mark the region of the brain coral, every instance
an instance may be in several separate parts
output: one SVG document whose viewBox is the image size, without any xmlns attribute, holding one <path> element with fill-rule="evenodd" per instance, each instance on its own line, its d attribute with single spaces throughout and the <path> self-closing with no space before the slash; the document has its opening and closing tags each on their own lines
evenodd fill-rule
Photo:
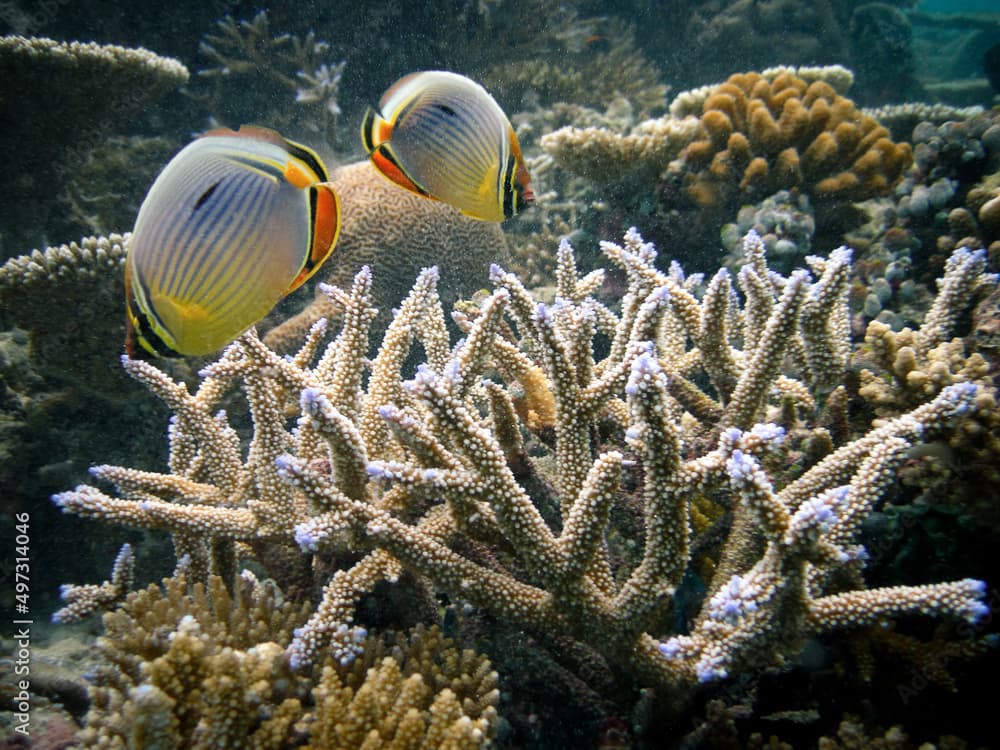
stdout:
<svg viewBox="0 0 1000 750">
<path fill-rule="evenodd" d="M 342 225 L 337 247 L 323 269 L 326 282 L 347 286 L 361 265 L 368 264 L 373 272 L 373 292 L 376 305 L 383 316 L 406 295 L 420 269 L 436 264 L 440 270 L 439 288 L 446 310 L 457 299 L 487 285 L 489 263 L 507 263 L 509 255 L 505 237 L 498 224 L 471 219 L 448 205 L 416 195 L 395 185 L 378 173 L 368 161 L 345 165 L 334 172 L 331 181 L 341 199 Z M 269 345 L 282 348 L 282 341 L 298 347 L 304 333 L 313 322 L 332 313 L 332 307 L 322 294 L 304 311 L 271 330 L 266 339 Z"/>
<path fill-rule="evenodd" d="M 714 89 L 704 102 L 701 115 L 704 137 L 690 143 L 670 168 L 682 174 L 683 191 L 700 207 L 730 209 L 738 202 L 754 201 L 782 189 L 803 189 L 819 204 L 829 200 L 861 200 L 886 193 L 913 159 L 909 145 L 893 143 L 888 130 L 856 108 L 852 101 L 838 94 L 830 84 L 817 79 L 810 83 L 786 70 L 770 80 L 757 73 L 736 74 Z"/>
</svg>

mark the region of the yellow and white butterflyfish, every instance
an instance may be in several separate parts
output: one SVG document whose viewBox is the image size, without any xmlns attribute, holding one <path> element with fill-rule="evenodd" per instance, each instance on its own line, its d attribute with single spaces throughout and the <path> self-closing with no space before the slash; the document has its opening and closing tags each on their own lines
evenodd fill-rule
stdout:
<svg viewBox="0 0 1000 750">
<path fill-rule="evenodd" d="M 140 207 L 126 258 L 127 334 L 125 348 L 129 355 L 187 356 L 209 354 L 226 345 L 268 314 L 275 304 L 314 274 L 334 249 L 340 226 L 340 206 L 323 163 L 313 151 L 263 127 L 244 126 L 237 132 L 227 129 L 211 130 L 185 147 L 161 170 Z"/>
<path fill-rule="evenodd" d="M 501 222 L 522 210 L 534 200 L 530 179 L 518 141 L 509 120 L 492 96 L 479 84 L 462 75 L 444 71 L 424 71 L 405 76 L 386 91 L 376 109 L 369 109 L 362 126 L 362 141 L 375 167 L 390 180 L 411 191 L 452 205 L 473 218 Z"/>
</svg>

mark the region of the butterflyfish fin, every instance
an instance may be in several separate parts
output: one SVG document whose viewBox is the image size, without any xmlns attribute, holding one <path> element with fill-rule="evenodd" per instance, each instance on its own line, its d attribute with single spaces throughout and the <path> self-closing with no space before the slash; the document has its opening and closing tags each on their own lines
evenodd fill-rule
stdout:
<svg viewBox="0 0 1000 750">
<path fill-rule="evenodd" d="M 285 179 L 296 188 L 303 189 L 307 188 L 315 182 L 315 178 L 304 171 L 296 162 L 291 161 L 285 166 L 284 175 Z"/>
<path fill-rule="evenodd" d="M 276 131 L 262 126 L 252 125 L 242 125 L 238 131 L 223 127 L 213 129 L 204 133 L 201 137 L 238 137 L 271 144 L 280 148 L 295 159 L 303 163 L 308 171 L 301 174 L 294 174 L 294 181 L 286 169 L 285 178 L 297 187 L 303 188 L 315 182 L 325 182 L 329 180 L 329 175 L 321 160 L 315 151 L 303 145 L 285 138 Z"/>
</svg>

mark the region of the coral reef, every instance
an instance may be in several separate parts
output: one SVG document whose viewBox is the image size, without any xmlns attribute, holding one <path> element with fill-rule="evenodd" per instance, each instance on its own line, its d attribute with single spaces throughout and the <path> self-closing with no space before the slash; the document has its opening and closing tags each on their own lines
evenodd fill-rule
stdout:
<svg viewBox="0 0 1000 750">
<path fill-rule="evenodd" d="M 134 570 L 135 560 L 130 544 L 124 544 L 114 562 L 110 579 L 99 585 L 63 586 L 60 595 L 67 605 L 51 615 L 54 623 L 66 623 L 79 621 L 99 611 L 107 611 L 123 601 L 134 586 Z"/>
<path fill-rule="evenodd" d="M 67 221 L 79 226 L 88 234 L 102 236 L 110 235 L 122 228 L 132 226 L 146 192 L 153 182 L 157 173 L 183 145 L 183 140 L 163 137 L 113 135 L 102 140 L 93 147 L 65 185 L 63 196 L 68 208 Z"/>
<path fill-rule="evenodd" d="M 869 323 L 865 337 L 865 345 L 858 353 L 857 362 L 868 361 L 873 369 L 861 367 L 859 395 L 873 403 L 879 416 L 896 415 L 937 395 L 941 390 L 954 383 L 965 382 L 987 386 L 991 383 L 989 362 L 978 352 L 966 354 L 964 341 L 950 338 L 959 312 L 968 309 L 972 299 L 984 297 L 997 284 L 995 275 L 985 273 L 985 253 L 981 250 L 974 252 L 964 248 L 951 255 L 933 307 L 925 314 L 923 324 L 917 331 L 906 327 L 897 332 L 877 320 Z"/>
<path fill-rule="evenodd" d="M 909 17 L 904 11 L 890 3 L 880 2 L 868 2 L 856 5 L 852 11 L 848 32 L 851 65 L 857 76 L 856 96 L 862 101 L 889 102 L 907 102 L 922 99 L 924 91 L 915 74 L 915 62 L 913 44 L 913 31 Z"/>
<path fill-rule="evenodd" d="M 815 221 L 811 205 L 807 196 L 796 191 L 781 190 L 755 205 L 749 204 L 743 206 L 737 214 L 735 222 L 723 226 L 721 234 L 722 244 L 732 252 L 739 254 L 742 250 L 742 239 L 751 229 L 760 235 L 771 265 L 786 273 L 800 264 L 809 253 L 815 229 Z"/>
<path fill-rule="evenodd" d="M 931 104 L 920 102 L 902 103 L 863 108 L 862 112 L 878 121 L 890 130 L 895 140 L 908 140 L 917 125 L 924 122 L 937 126 L 949 121 L 961 122 L 983 113 L 983 106 L 956 107 L 939 103 Z"/>
<path fill-rule="evenodd" d="M 602 106 L 618 97 L 624 99 L 643 117 L 665 109 L 668 87 L 662 83 L 660 72 L 645 56 L 635 43 L 633 27 L 618 19 L 606 17 L 602 19 L 578 19 L 577 24 L 561 31 L 564 53 L 555 65 L 550 56 L 535 54 L 526 59 L 486 64 L 482 73 L 482 80 L 491 90 L 498 91 L 505 100 L 524 108 L 547 108 L 557 102 L 570 103 L 580 106 Z"/>
<path fill-rule="evenodd" d="M 128 49 L 118 46 L 10 36 L 0 38 L 0 79 L 6 82 L 7 96 L 0 117 L 0 131 L 13 147 L 8 150 L 8 164 L 0 188 L 6 197 L 0 212 L 0 251 L 5 257 L 47 241 L 46 232 L 61 231 L 61 216 L 51 220 L 53 186 L 66 182 L 93 149 L 112 133 L 121 132 L 137 114 L 188 80 L 188 70 L 177 60 L 161 57 L 145 49 Z"/>
<path fill-rule="evenodd" d="M 590 3 L 526 0 L 391 4 L 374 13 L 362 4 L 253 8 L 183 2 L 138 16 L 91 1 L 34 8 L 19 0 L 0 10 L 0 20 L 21 33 L 137 44 L 182 58 L 195 77 L 163 107 L 148 106 L 189 80 L 184 65 L 142 50 L 17 37 L 0 39 L 0 80 L 12 103 L 0 116 L 10 155 L 0 219 L 0 253 L 13 257 L 0 272 L 0 480 L 5 510 L 29 510 L 46 549 L 35 606 L 55 609 L 55 581 L 108 581 L 61 588 L 60 624 L 107 611 L 87 708 L 82 678 L 62 693 L 32 665 L 35 696 L 72 699 L 84 746 L 267 747 L 690 747 L 906 747 L 953 732 L 990 696 L 967 687 L 995 670 L 995 588 L 992 552 L 1000 522 L 1000 414 L 995 399 L 1000 317 L 1000 121 L 991 96 L 976 66 L 997 32 L 995 18 L 920 13 L 912 2 L 764 0 Z M 275 127 L 319 150 L 345 204 L 342 241 L 313 291 L 290 298 L 213 362 L 118 363 L 125 234 L 154 171 L 200 124 L 255 122 Z M 484 82 L 510 114 L 538 189 L 537 207 L 497 228 L 398 190 L 357 159 L 359 112 L 401 74 L 430 67 L 458 70 Z M 31 741 L 69 747 L 70 716 L 63 711 Z M 661 252 L 630 230 L 622 243 L 601 243 L 637 223 Z M 32 499 L 87 481 L 41 509 Z M 56 629 L 94 635 L 96 621 Z M 101 534 L 79 534 L 91 518 L 105 523 Z"/>
<path fill-rule="evenodd" d="M 118 314 L 124 298 L 124 260 L 129 235 L 112 234 L 106 237 L 87 237 L 77 242 L 39 250 L 10 259 L 0 269 L 0 306 L 5 327 L 18 326 L 30 332 L 33 359 L 49 372 L 92 385 L 94 391 L 102 390 L 114 364 L 124 333 L 123 316 Z"/>
<path fill-rule="evenodd" d="M 694 2 L 675 3 L 657 9 L 659 16 L 651 20 L 645 29 L 646 35 L 656 38 L 655 28 L 669 28 L 685 44 L 659 45 L 655 59 L 668 69 L 678 71 L 684 86 L 720 79 L 732 72 L 732 60 L 746 67 L 760 69 L 779 63 L 792 65 L 813 64 L 828 64 L 849 59 L 848 23 L 852 4 L 823 0 L 806 6 L 789 0 L 776 0 L 766 3 L 754 3 L 741 0 L 722 0 L 710 3 Z"/>
<path fill-rule="evenodd" d="M 317 322 L 295 356 L 281 358 L 248 333 L 205 369 L 195 394 L 147 363 L 124 360 L 126 370 L 165 401 L 171 409 L 169 474 L 100 465 L 92 474 L 117 488 L 115 495 L 87 485 L 53 498 L 65 512 L 131 526 L 166 528 L 173 536 L 181 574 L 196 582 L 217 574 L 236 585 L 239 562 L 255 560 L 287 591 L 308 591 L 320 561 L 355 560 L 336 567 L 307 619 L 282 652 L 293 670 L 331 659 L 350 662 L 362 636 L 354 621 L 358 600 L 382 581 L 420 580 L 416 592 L 445 591 L 453 600 L 548 637 L 581 641 L 633 687 L 652 686 L 671 709 L 681 711 L 702 685 L 791 658 L 807 636 L 867 628 L 886 619 L 924 614 L 975 622 L 986 612 L 983 582 L 973 580 L 866 588 L 858 533 L 914 444 L 943 436 L 993 404 L 992 389 L 961 380 L 856 439 L 826 440 L 805 467 L 797 463 L 775 418 L 795 428 L 788 441 L 797 441 L 817 402 L 839 382 L 848 363 L 848 249 L 810 260 L 815 277 L 800 269 L 785 278 L 767 267 L 761 238 L 749 233 L 738 281 L 746 302 L 737 304 L 729 272 L 716 273 L 700 300 L 689 292 L 677 267 L 668 275 L 654 268 L 655 250 L 633 231 L 622 245 L 602 244 L 609 259 L 623 270 L 630 285 L 617 315 L 592 297 L 604 272 L 578 277 L 569 243 L 560 246 L 556 303 L 537 305 L 515 275 L 493 268 L 494 290 L 474 313 L 457 316 L 466 337 L 449 347 L 433 269 L 424 271 L 389 325 L 364 386 L 366 344 L 372 317 L 370 271 L 359 272 L 350 291 L 323 287 L 332 304 L 342 309 L 343 329 L 313 364 L 326 326 Z M 733 513 L 690 632 L 673 632 L 669 612 L 699 543 L 688 517 L 705 495 Z M 555 406 L 546 457 L 528 458 L 514 405 L 515 385 L 503 375 L 538 367 Z M 942 282 L 941 302 L 925 324 L 935 340 L 948 338 L 959 309 L 987 283 L 979 267 L 958 257 Z M 236 379 L 243 384 L 255 430 L 245 459 L 225 412 L 213 412 L 221 395 Z M 613 509 L 623 503 L 637 506 L 643 540 L 631 556 L 611 555 Z M 400 370 L 418 340 L 427 360 L 409 380 Z M 604 355 L 596 360 L 592 343 L 599 330 L 608 340 Z M 550 485 L 535 466 L 553 462 Z M 796 377 L 780 373 L 787 356 Z M 496 367 L 501 380 L 482 380 Z"/>
<path fill-rule="evenodd" d="M 540 143 L 550 156 L 561 166 L 598 184 L 612 182 L 634 173 L 654 180 L 670 161 L 678 156 L 683 148 L 702 132 L 693 117 L 681 118 L 665 116 L 641 122 L 624 134 L 615 133 L 604 127 L 583 127 L 568 126 L 542 136 Z"/>
<path fill-rule="evenodd" d="M 987 249 L 987 263 L 995 270 L 999 249 L 991 212 L 1000 159 L 1000 123 L 995 112 L 978 112 L 955 119 L 922 121 L 912 128 L 910 139 L 914 147 L 914 162 L 889 197 L 865 202 L 862 207 L 869 220 L 844 236 L 859 252 L 856 309 L 866 318 L 880 320 L 898 331 L 905 326 L 918 328 L 932 281 L 943 270 L 947 259 L 957 248 Z M 856 332 L 864 333 L 863 323 Z"/>
<path fill-rule="evenodd" d="M 857 109 L 844 95 L 853 82 L 853 74 L 841 66 L 779 68 L 734 75 L 727 82 L 680 93 L 672 102 L 669 115 L 618 131 L 606 126 L 564 127 L 543 137 L 540 143 L 555 164 L 591 183 L 582 193 L 575 184 L 549 183 L 593 203 L 595 196 L 607 204 L 595 230 L 599 233 L 618 222 L 641 217 L 656 237 L 668 238 L 691 252 L 691 257 L 715 249 L 720 230 L 743 206 L 758 204 L 780 190 L 801 193 L 807 197 L 821 241 L 831 242 L 864 217 L 853 202 L 889 194 L 911 162 L 910 145 L 893 141 L 887 129 Z M 737 236 L 731 231 L 723 237 L 725 246 L 733 249 Z"/>
</svg>

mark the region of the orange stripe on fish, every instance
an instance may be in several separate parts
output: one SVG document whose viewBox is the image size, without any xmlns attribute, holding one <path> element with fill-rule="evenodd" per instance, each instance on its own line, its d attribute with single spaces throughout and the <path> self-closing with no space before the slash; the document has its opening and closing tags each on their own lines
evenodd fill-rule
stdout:
<svg viewBox="0 0 1000 750">
<path fill-rule="evenodd" d="M 373 163 L 382 174 L 400 186 L 420 195 L 431 197 L 427 192 L 408 176 L 394 157 L 388 147 L 383 144 L 375 149 L 370 156 Z"/>
</svg>

